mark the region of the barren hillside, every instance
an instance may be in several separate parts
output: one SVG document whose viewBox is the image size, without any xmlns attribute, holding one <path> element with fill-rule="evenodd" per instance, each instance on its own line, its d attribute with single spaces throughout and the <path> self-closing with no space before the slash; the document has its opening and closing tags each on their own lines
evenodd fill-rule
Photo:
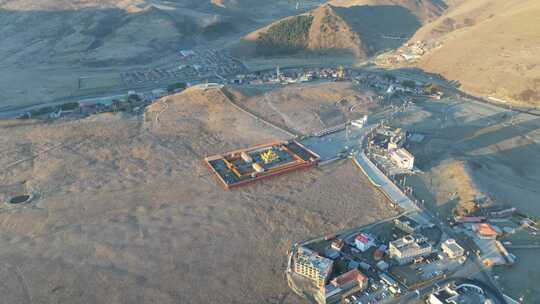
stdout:
<svg viewBox="0 0 540 304">
<path fill-rule="evenodd" d="M 522 102 L 534 105 L 540 105 L 540 62 L 537 57 L 540 52 L 540 2 L 533 0 L 507 0 L 487 1 L 466 1 L 452 9 L 435 21 L 424 26 L 411 40 L 435 39 L 441 43 L 441 47 L 430 52 L 421 59 L 418 66 L 426 70 L 442 74 L 446 78 L 459 81 L 463 89 L 477 94 L 496 97 L 504 100 Z"/>
<path fill-rule="evenodd" d="M 332 6 L 324 6 L 313 11 L 314 20 L 308 34 L 309 39 L 307 45 L 307 49 L 314 50 L 327 50 L 331 49 L 344 50 L 349 50 L 354 54 L 360 57 L 364 57 L 367 56 L 368 51 L 365 49 L 359 36 L 335 10 Z"/>
<path fill-rule="evenodd" d="M 60 2 L 45 3 L 38 7 L 23 5 L 29 2 L 6 2 L 0 6 L 0 36 L 2 40 L 0 47 L 0 65 L 22 64 L 24 66 L 31 64 L 64 64 L 94 66 L 107 66 L 124 64 L 145 63 L 171 54 L 180 48 L 193 46 L 196 39 L 204 32 L 205 28 L 215 23 L 228 23 L 231 27 L 228 33 L 235 28 L 232 20 L 228 17 L 201 12 L 185 11 L 175 8 L 169 9 L 144 3 L 137 5 L 140 1 L 134 1 L 108 2 L 71 2 L 65 5 Z"/>
<path fill-rule="evenodd" d="M 191 90 L 161 100 L 150 107 L 143 118 L 104 114 L 78 121 L 48 123 L 16 121 L 0 123 L 0 200 L 0 245 L 2 300 L 6 303 L 30 303 L 32 298 L 41 303 L 263 303 L 303 303 L 288 289 L 283 271 L 287 250 L 294 241 L 355 225 L 366 224 L 394 214 L 382 194 L 373 188 L 359 170 L 345 161 L 328 167 L 289 174 L 233 191 L 223 191 L 201 160 L 206 156 L 286 136 L 232 107 L 220 90 L 196 91 Z M 34 200 L 25 206 L 2 203 L 8 196 L 23 193 L 34 193 Z"/>
<path fill-rule="evenodd" d="M 253 88 L 238 88 L 244 95 L 237 98 L 243 105 L 274 123 L 285 127 L 299 134 L 309 134 L 343 123 L 348 120 L 356 119 L 377 105 L 369 99 L 375 95 L 372 91 L 359 92 L 351 82 L 333 82 L 321 84 L 304 84 L 300 86 L 292 85 L 285 87 L 279 87 L 272 90 Z"/>
</svg>

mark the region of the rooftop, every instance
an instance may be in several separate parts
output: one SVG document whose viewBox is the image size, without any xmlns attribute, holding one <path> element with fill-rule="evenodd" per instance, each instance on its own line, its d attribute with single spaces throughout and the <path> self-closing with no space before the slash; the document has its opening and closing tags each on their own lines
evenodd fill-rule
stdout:
<svg viewBox="0 0 540 304">
<path fill-rule="evenodd" d="M 479 223 L 474 226 L 475 232 L 476 230 L 478 234 L 482 236 L 493 237 L 497 236 L 497 232 L 495 230 L 490 224 L 486 223 Z"/>
<path fill-rule="evenodd" d="M 366 281 L 367 277 L 360 272 L 359 270 L 355 269 L 352 270 L 347 272 L 340 275 L 336 277 L 331 281 L 332 285 L 336 286 L 337 287 L 348 283 L 356 280 L 357 281 Z"/>
<path fill-rule="evenodd" d="M 416 246 L 422 248 L 429 247 L 430 245 L 423 236 L 416 234 L 418 235 L 408 235 L 394 241 L 390 242 L 393 246 L 401 250 L 410 247 L 412 247 Z"/>
<path fill-rule="evenodd" d="M 326 258 L 319 255 L 315 252 L 304 247 L 300 247 L 298 251 L 297 262 L 305 265 L 309 265 L 314 268 L 318 270 L 320 274 L 324 276 L 328 276 L 332 270 L 333 262 L 331 259 Z"/>
<path fill-rule="evenodd" d="M 365 244 L 368 244 L 370 241 L 369 237 L 364 234 L 365 233 L 361 233 L 359 234 L 355 237 L 355 241 L 356 240 Z"/>
<path fill-rule="evenodd" d="M 463 251 L 463 248 L 457 243 L 455 239 L 447 239 L 441 244 L 444 245 L 449 250 L 453 252 L 456 252 Z"/>
<path fill-rule="evenodd" d="M 244 185 L 262 179 L 299 169 L 314 166 L 319 159 L 319 156 L 294 140 L 284 142 L 273 142 L 229 152 L 222 155 L 217 155 L 206 157 L 205 162 L 221 183 L 227 189 Z"/>
<path fill-rule="evenodd" d="M 445 288 L 440 290 L 433 294 L 438 299 L 443 303 L 448 303 L 448 300 L 452 298 L 457 296 L 459 294 L 454 290 L 451 289 L 447 287 Z"/>
<path fill-rule="evenodd" d="M 403 158 L 409 159 L 414 158 L 414 157 L 410 152 L 403 148 L 400 148 L 393 151 L 398 157 Z"/>
</svg>

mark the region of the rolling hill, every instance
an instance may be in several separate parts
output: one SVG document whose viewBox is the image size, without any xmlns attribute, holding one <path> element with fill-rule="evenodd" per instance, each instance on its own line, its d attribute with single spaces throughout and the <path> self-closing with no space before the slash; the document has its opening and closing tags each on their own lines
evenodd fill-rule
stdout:
<svg viewBox="0 0 540 304">
<path fill-rule="evenodd" d="M 448 79 L 458 80 L 464 90 L 477 94 L 515 102 L 522 102 L 540 107 L 540 62 L 537 57 L 540 52 L 540 2 L 533 0 L 477 0 L 475 1 L 465 1 L 451 9 L 435 21 L 422 27 L 411 40 L 437 40 L 441 46 L 431 51 L 420 59 L 417 66 L 425 70 L 441 74 Z"/>
</svg>

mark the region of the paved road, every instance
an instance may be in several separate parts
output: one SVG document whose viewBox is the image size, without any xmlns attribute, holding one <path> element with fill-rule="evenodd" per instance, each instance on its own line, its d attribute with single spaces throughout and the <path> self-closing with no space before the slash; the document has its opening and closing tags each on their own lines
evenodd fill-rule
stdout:
<svg viewBox="0 0 540 304">
<path fill-rule="evenodd" d="M 322 162 L 342 157 L 344 156 L 352 151 L 358 151 L 361 147 L 362 139 L 366 130 L 351 126 L 348 126 L 344 128 L 322 136 L 312 136 L 301 139 L 300 143 L 316 153 L 320 156 Z"/>
<path fill-rule="evenodd" d="M 355 155 L 355 162 L 361 167 L 364 172 L 377 186 L 377 183 L 387 196 L 394 202 L 400 205 L 406 212 L 410 212 L 410 216 L 419 221 L 432 223 L 438 227 L 441 231 L 445 233 L 450 237 L 455 239 L 459 239 L 453 230 L 426 208 L 417 205 L 408 197 L 383 173 L 368 159 L 363 150 Z M 489 286 L 496 294 L 501 304 L 506 304 L 505 300 L 498 288 L 493 278 L 485 271 L 481 262 L 478 257 L 473 256 L 473 260 L 478 268 L 479 271 Z M 466 246 L 465 249 L 470 252 L 474 251 Z"/>
<path fill-rule="evenodd" d="M 411 199 L 404 194 L 396 185 L 373 164 L 367 157 L 363 150 L 362 152 L 357 153 L 354 159 L 357 164 L 361 167 L 364 172 L 373 183 L 381 188 L 392 202 L 398 205 L 407 211 L 419 211 L 418 207 L 414 203 Z"/>
</svg>

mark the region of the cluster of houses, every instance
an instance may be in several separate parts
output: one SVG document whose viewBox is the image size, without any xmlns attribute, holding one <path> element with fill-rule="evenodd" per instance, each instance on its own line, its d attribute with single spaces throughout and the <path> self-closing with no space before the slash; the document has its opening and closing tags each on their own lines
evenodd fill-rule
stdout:
<svg viewBox="0 0 540 304">
<path fill-rule="evenodd" d="M 405 44 L 390 54 L 386 54 L 381 58 L 385 64 L 392 64 L 413 63 L 417 61 L 424 55 L 432 49 L 438 47 L 439 45 L 438 43 L 433 41 L 429 42 L 424 40 L 417 41 L 411 42 Z"/>
<path fill-rule="evenodd" d="M 414 167 L 414 155 L 404 148 L 407 137 L 407 132 L 400 128 L 393 128 L 384 125 L 378 128 L 369 142 L 369 151 L 391 161 L 393 165 L 403 172 L 408 171 L 412 171 Z M 380 163 L 379 158 L 373 158 L 378 163 Z M 390 172 L 390 168 L 386 168 L 385 171 Z M 387 164 L 380 164 L 383 168 Z"/>
<path fill-rule="evenodd" d="M 360 73 L 353 78 L 354 82 L 363 86 L 375 89 L 389 96 L 397 93 L 406 94 L 438 100 L 442 98 L 444 94 L 438 87 L 432 84 L 409 80 L 399 80 L 394 76 L 390 74 L 381 74 L 364 72 L 366 73 Z"/>
<path fill-rule="evenodd" d="M 23 113 L 17 118 L 22 119 L 38 118 L 43 119 L 75 119 L 85 117 L 93 114 L 111 112 L 129 112 L 135 114 L 139 114 L 143 112 L 146 106 L 150 104 L 157 99 L 169 94 L 166 89 L 155 89 L 146 93 L 138 93 L 130 90 L 127 94 L 110 97 L 99 98 L 83 100 L 75 102 L 70 102 L 53 106 L 46 106 Z"/>
<path fill-rule="evenodd" d="M 347 72 L 344 67 L 340 66 L 335 68 L 324 68 L 302 69 L 291 69 L 281 70 L 278 65 L 275 70 L 271 71 L 245 74 L 238 74 L 228 82 L 237 85 L 242 85 L 247 84 L 251 85 L 270 84 L 287 84 L 307 82 L 320 79 L 344 80 L 347 76 Z"/>
<path fill-rule="evenodd" d="M 508 252 L 507 245 L 512 245 L 512 241 L 506 241 L 507 237 L 511 239 L 513 235 L 519 232 L 529 234 L 533 239 L 538 233 L 538 228 L 535 222 L 522 214 L 515 208 L 496 206 L 479 208 L 469 215 L 455 217 L 452 222 L 455 230 L 464 234 L 470 242 L 475 254 L 488 266 L 497 265 L 510 265 L 516 263 L 516 256 Z M 528 245 L 534 242 L 524 241 L 522 245 Z M 525 240 L 529 237 L 523 239 Z"/>
<path fill-rule="evenodd" d="M 392 268 L 421 263 L 429 263 L 433 254 L 446 261 L 458 260 L 463 264 L 466 254 L 465 249 L 454 239 L 448 238 L 441 242 L 427 237 L 422 234 L 425 229 L 432 229 L 433 225 L 421 224 L 407 215 L 403 215 L 388 223 L 400 231 L 399 236 L 389 239 L 375 231 L 362 230 L 341 236 L 334 235 L 328 236 L 323 240 L 317 240 L 313 244 L 305 243 L 298 247 L 292 254 L 291 268 L 294 273 L 308 280 L 314 289 L 314 297 L 319 304 L 333 303 L 342 303 L 343 299 L 351 297 L 375 300 L 390 296 L 398 296 L 403 290 L 409 288 L 393 275 Z"/>
</svg>

